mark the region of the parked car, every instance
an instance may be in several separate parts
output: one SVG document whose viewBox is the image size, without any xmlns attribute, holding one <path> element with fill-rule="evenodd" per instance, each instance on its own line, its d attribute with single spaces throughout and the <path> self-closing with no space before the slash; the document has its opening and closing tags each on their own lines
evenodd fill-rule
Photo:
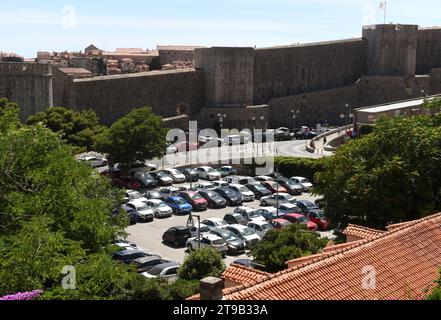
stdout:
<svg viewBox="0 0 441 320">
<path fill-rule="evenodd" d="M 245 176 L 229 176 L 224 178 L 224 181 L 228 182 L 230 184 L 237 184 L 244 185 L 257 182 L 253 177 Z"/>
<path fill-rule="evenodd" d="M 257 176 L 253 178 L 256 179 L 254 180 L 261 182 L 265 182 L 274 181 L 274 178 L 273 178 L 269 176 Z"/>
<path fill-rule="evenodd" d="M 141 189 L 141 187 L 140 183 L 131 177 L 129 176 L 121 176 L 112 180 L 113 185 L 117 186 L 116 187 L 133 190 L 137 190 Z"/>
<path fill-rule="evenodd" d="M 330 223 L 325 214 L 323 210 L 310 210 L 306 215 L 306 216 L 309 220 L 317 225 L 319 229 L 324 231 L 329 229 L 330 225 Z"/>
<path fill-rule="evenodd" d="M 191 228 L 187 227 L 179 226 L 176 227 L 173 227 L 168 229 L 163 235 L 162 238 L 164 244 L 173 244 L 175 248 L 176 247 L 184 247 L 186 244 L 188 239 L 192 237 Z"/>
<path fill-rule="evenodd" d="M 145 204 L 144 202 L 140 201 L 133 201 L 126 204 L 127 207 L 132 209 L 137 218 L 138 222 L 150 222 L 154 220 L 154 211 Z"/>
<path fill-rule="evenodd" d="M 160 189 L 159 192 L 162 198 L 165 198 L 178 195 L 181 191 L 179 188 L 172 186 L 168 186 L 170 187 L 165 187 Z"/>
<path fill-rule="evenodd" d="M 237 170 L 231 166 L 223 166 L 217 170 L 221 175 L 222 177 L 226 177 L 231 175 L 235 175 L 237 174 Z"/>
<path fill-rule="evenodd" d="M 293 181 L 293 182 L 299 184 L 303 187 L 303 191 L 306 192 L 308 192 L 312 190 L 313 184 L 307 179 L 303 177 L 298 177 L 296 176 L 289 179 Z"/>
<path fill-rule="evenodd" d="M 222 238 L 214 234 L 207 233 L 209 234 L 203 234 L 200 238 L 196 237 L 188 239 L 187 242 L 187 247 L 190 252 L 196 250 L 200 247 L 201 248 L 211 247 L 218 251 L 220 253 L 224 255 L 228 252 L 228 245 L 226 241 Z"/>
<path fill-rule="evenodd" d="M 147 173 L 152 172 L 150 171 L 155 171 L 157 170 L 157 166 L 154 164 L 149 163 L 144 161 L 139 161 L 132 163 L 130 167 L 128 169 L 129 174 L 132 175 L 136 172 Z M 116 167 L 120 169 L 124 169 L 123 168 L 120 164 L 117 164 Z"/>
<path fill-rule="evenodd" d="M 160 199 L 162 198 L 161 194 L 157 191 L 149 191 L 144 193 L 144 197 L 147 199 Z"/>
<path fill-rule="evenodd" d="M 224 208 L 226 205 L 227 201 L 223 198 L 216 192 L 215 191 L 203 190 L 199 190 L 198 193 L 207 201 L 208 205 L 208 207 L 213 208 Z"/>
<path fill-rule="evenodd" d="M 195 182 L 199 181 L 199 175 L 196 169 L 188 168 L 186 169 L 181 170 L 182 174 L 186 177 L 186 181 L 189 182 Z"/>
<path fill-rule="evenodd" d="M 268 196 L 272 194 L 272 192 L 259 183 L 254 183 L 250 184 L 247 184 L 246 187 L 255 194 L 255 198 L 257 199 L 261 199 L 263 197 Z"/>
<path fill-rule="evenodd" d="M 283 216 L 283 214 L 278 211 L 277 208 L 273 207 L 269 207 L 267 208 L 257 209 L 256 212 L 261 215 L 267 220 L 270 221 L 276 219 L 277 219 Z"/>
<path fill-rule="evenodd" d="M 269 190 L 274 194 L 277 193 L 287 193 L 287 190 L 279 184 L 277 182 L 273 181 L 267 181 L 265 182 L 261 182 L 262 185 Z"/>
<path fill-rule="evenodd" d="M 300 214 L 286 214 L 288 215 L 284 215 L 282 218 L 291 222 L 292 223 L 299 223 L 305 225 L 309 230 L 314 231 L 318 230 L 318 226 L 314 223 L 308 220 L 304 215 Z"/>
<path fill-rule="evenodd" d="M 248 222 L 256 220 L 257 221 L 266 221 L 266 219 L 260 214 L 258 214 L 256 209 L 248 207 L 239 207 L 235 209 L 234 212 L 235 213 L 241 214 Z"/>
<path fill-rule="evenodd" d="M 154 171 L 156 172 L 151 172 L 150 175 L 154 177 L 152 178 L 155 178 L 159 186 L 169 186 L 173 184 L 173 178 L 166 174 L 165 172 L 161 171 Z"/>
<path fill-rule="evenodd" d="M 121 210 L 126 213 L 129 219 L 130 226 L 131 225 L 133 225 L 140 221 L 139 216 L 136 210 L 133 208 L 124 204 L 121 206 Z"/>
<path fill-rule="evenodd" d="M 278 194 L 273 194 L 273 195 L 261 198 L 260 201 L 261 206 L 276 206 L 281 204 L 288 203 L 296 204 L 296 198 L 291 195 L 287 193 L 280 193 Z"/>
<path fill-rule="evenodd" d="M 209 181 L 213 181 L 221 179 L 221 174 L 211 167 L 207 166 L 203 166 L 196 169 L 199 175 L 199 178 L 204 179 Z"/>
<path fill-rule="evenodd" d="M 142 188 L 153 188 L 157 186 L 158 184 L 157 180 L 151 175 L 147 173 L 143 172 L 136 172 L 131 176 L 140 183 Z"/>
<path fill-rule="evenodd" d="M 166 198 L 165 197 L 164 202 L 169 206 L 170 206 L 175 214 L 182 215 L 190 214 L 193 209 L 193 207 L 182 198 L 178 196 L 174 196 Z"/>
<path fill-rule="evenodd" d="M 246 245 L 246 243 L 231 231 L 224 229 L 215 229 L 210 232 L 210 233 L 215 235 L 223 239 L 227 243 L 228 247 L 228 254 L 231 254 L 236 255 L 245 253 Z"/>
<path fill-rule="evenodd" d="M 176 169 L 164 169 L 166 170 L 162 170 L 162 171 L 173 179 L 174 183 L 184 183 L 186 180 L 186 176 Z"/>
<path fill-rule="evenodd" d="M 291 133 L 289 128 L 282 127 L 277 129 L 274 132 L 274 140 L 277 141 L 286 141 L 293 140 L 294 138 L 294 134 Z"/>
<path fill-rule="evenodd" d="M 144 276 L 148 278 L 160 278 L 173 280 L 177 278 L 178 268 L 179 270 L 179 264 L 175 262 L 170 262 L 166 263 L 157 265 L 148 271 L 141 274 Z"/>
<path fill-rule="evenodd" d="M 124 201 L 125 203 L 138 200 L 140 201 L 144 201 L 147 200 L 142 194 L 137 191 L 131 190 L 127 190 L 124 194 Z"/>
<path fill-rule="evenodd" d="M 148 254 L 138 249 L 129 249 L 120 251 L 114 253 L 112 257 L 113 259 L 126 264 L 130 264 L 133 260 L 140 258 L 149 256 Z"/>
<path fill-rule="evenodd" d="M 101 176 L 110 178 L 112 180 L 120 177 L 123 175 L 123 171 L 119 169 L 114 168 L 110 168 L 105 170 L 100 173 Z"/>
<path fill-rule="evenodd" d="M 203 224 L 210 227 L 219 228 L 223 228 L 227 226 L 228 224 L 227 222 L 219 218 L 209 218 L 211 219 L 206 219 L 201 222 Z"/>
<path fill-rule="evenodd" d="M 248 220 L 239 213 L 229 213 L 231 214 L 226 214 L 224 217 L 224 221 L 228 224 L 232 225 L 236 225 L 237 224 L 246 226 L 248 224 Z"/>
<path fill-rule="evenodd" d="M 216 192 L 228 202 L 226 203 L 230 206 L 234 206 L 241 205 L 243 202 L 242 195 L 239 193 L 229 188 L 216 188 L 215 191 Z"/>
<path fill-rule="evenodd" d="M 193 209 L 197 211 L 203 211 L 207 209 L 208 203 L 199 193 L 192 191 L 187 191 L 179 193 L 180 198 L 181 197 L 191 205 L 192 205 Z"/>
<path fill-rule="evenodd" d="M 118 251 L 122 251 L 130 249 L 138 249 L 137 245 L 134 243 L 123 239 L 119 239 L 112 242 L 112 245 L 116 246 L 121 249 Z"/>
<path fill-rule="evenodd" d="M 86 164 L 93 168 L 101 167 L 109 165 L 107 159 L 99 157 L 82 157 L 84 158 L 79 158 L 78 161 Z"/>
<path fill-rule="evenodd" d="M 164 201 L 155 199 L 150 199 L 145 202 L 146 205 L 154 212 L 154 216 L 157 218 L 167 218 L 172 216 L 173 212 L 172 208 L 165 203 Z"/>
<path fill-rule="evenodd" d="M 213 183 L 206 181 L 202 181 L 194 184 L 194 188 L 199 191 L 200 190 L 202 190 L 213 191 L 216 187 Z"/>
<path fill-rule="evenodd" d="M 295 213 L 302 214 L 302 210 L 296 205 L 291 203 L 285 203 L 278 206 L 279 212 L 283 214 L 288 214 Z"/>
<path fill-rule="evenodd" d="M 165 263 L 169 263 L 170 261 L 162 259 L 160 256 L 146 256 L 148 257 L 143 257 L 133 260 L 132 263 L 133 266 L 139 274 L 140 273 L 147 272 L 157 265 L 163 264 Z"/>
<path fill-rule="evenodd" d="M 223 180 L 217 180 L 212 182 L 216 189 L 217 188 L 222 188 L 226 187 L 227 188 L 229 187 L 229 183 Z"/>
<path fill-rule="evenodd" d="M 305 215 L 311 211 L 316 210 L 320 210 L 320 208 L 315 204 L 310 201 L 306 200 L 298 200 L 296 203 L 297 206 L 301 209 L 303 214 L 305 214 Z"/>
<path fill-rule="evenodd" d="M 241 135 L 228 135 L 224 140 L 224 144 L 229 145 L 227 146 L 239 145 L 243 145 L 247 143 L 248 143 L 248 139 Z"/>
<path fill-rule="evenodd" d="M 284 228 L 292 224 L 290 221 L 283 219 L 273 219 L 271 222 L 275 229 L 279 230 Z"/>
<path fill-rule="evenodd" d="M 250 221 L 247 226 L 251 229 L 255 231 L 254 232 L 262 238 L 264 238 L 268 231 L 274 229 L 274 226 L 266 221 Z"/>
<path fill-rule="evenodd" d="M 285 178 L 281 178 L 276 181 L 280 184 L 279 185 L 286 189 L 289 194 L 294 195 L 301 195 L 304 189 L 303 188 L 299 183 L 295 183 L 295 182 L 289 179 Z"/>
<path fill-rule="evenodd" d="M 190 230 L 192 237 L 197 237 L 201 234 L 205 234 L 210 232 L 213 230 L 218 229 L 218 228 L 205 225 L 201 223 L 199 227 L 199 225 L 193 226 Z"/>
<path fill-rule="evenodd" d="M 314 131 L 308 131 L 306 132 L 297 132 L 295 136 L 297 140 L 298 139 L 303 140 L 308 140 L 313 139 L 317 137 L 317 133 Z"/>
<path fill-rule="evenodd" d="M 176 148 L 177 152 L 185 152 L 198 150 L 199 146 L 198 144 L 191 143 L 187 141 L 182 141 L 184 142 L 179 142 L 174 144 L 173 146 Z"/>
<path fill-rule="evenodd" d="M 236 224 L 234 225 L 230 225 L 226 227 L 226 230 L 228 230 L 232 232 L 237 236 L 243 240 L 244 240 L 247 246 L 247 248 L 251 248 L 257 244 L 261 239 L 253 230 L 245 226 Z"/>
<path fill-rule="evenodd" d="M 232 184 L 228 187 L 231 189 L 241 194 L 242 198 L 244 202 L 250 202 L 255 200 L 255 196 L 253 192 L 243 185 Z"/>
</svg>

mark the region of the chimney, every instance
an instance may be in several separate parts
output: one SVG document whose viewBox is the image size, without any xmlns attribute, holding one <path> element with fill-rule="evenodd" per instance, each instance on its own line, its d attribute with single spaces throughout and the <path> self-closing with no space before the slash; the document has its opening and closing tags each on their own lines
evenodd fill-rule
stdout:
<svg viewBox="0 0 441 320">
<path fill-rule="evenodd" d="M 218 278 L 212 277 L 208 277 L 206 278 L 201 280 L 200 285 L 200 299 L 203 301 L 215 301 L 222 300 L 223 298 L 223 294 L 224 284 L 223 280 Z"/>
</svg>

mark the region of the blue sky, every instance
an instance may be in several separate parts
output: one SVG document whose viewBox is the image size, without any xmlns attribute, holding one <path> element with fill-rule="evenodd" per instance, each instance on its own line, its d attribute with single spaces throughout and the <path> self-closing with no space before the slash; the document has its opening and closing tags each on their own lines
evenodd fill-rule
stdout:
<svg viewBox="0 0 441 320">
<path fill-rule="evenodd" d="M 51 0 L 32 1 L 28 0 L 0 0 L 0 51 L 16 52 L 27 57 L 35 57 L 37 51 L 82 50 L 91 43 L 105 50 L 112 50 L 118 47 L 137 47 L 147 49 L 155 48 L 157 44 L 220 46 L 255 46 L 260 47 L 360 37 L 362 24 L 383 23 L 383 11 L 379 9 L 380 0 L 201 0 L 133 1 Z M 441 6 L 441 0 L 388 0 L 388 22 L 419 24 L 423 26 L 432 26 L 441 24 L 439 17 Z"/>
</svg>

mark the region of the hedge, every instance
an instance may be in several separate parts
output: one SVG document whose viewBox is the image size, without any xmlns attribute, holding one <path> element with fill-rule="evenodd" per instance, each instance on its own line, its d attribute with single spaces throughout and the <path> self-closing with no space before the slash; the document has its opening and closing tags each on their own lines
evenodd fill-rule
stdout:
<svg viewBox="0 0 441 320">
<path fill-rule="evenodd" d="M 314 181 L 314 177 L 315 173 L 319 172 L 324 170 L 324 163 L 323 159 L 291 158 L 293 157 L 275 157 L 275 168 L 284 176 L 288 178 L 295 176 L 301 176 L 306 178 L 310 180 L 310 181 Z"/>
</svg>

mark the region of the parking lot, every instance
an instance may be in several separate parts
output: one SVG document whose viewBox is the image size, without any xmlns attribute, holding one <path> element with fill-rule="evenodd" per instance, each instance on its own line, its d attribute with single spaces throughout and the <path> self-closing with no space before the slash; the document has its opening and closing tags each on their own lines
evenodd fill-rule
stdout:
<svg viewBox="0 0 441 320">
<path fill-rule="evenodd" d="M 182 216 L 173 215 L 171 218 L 157 219 L 150 223 L 141 223 L 128 227 L 127 231 L 129 234 L 128 240 L 129 240 L 135 243 L 141 248 L 150 253 L 154 253 L 158 254 L 164 258 L 181 263 L 182 263 L 187 253 L 187 248 L 175 248 L 162 243 L 162 236 L 165 231 L 172 227 L 181 226 L 186 226 L 188 218 L 188 215 Z M 234 206 L 221 209 L 209 209 L 205 211 L 193 213 L 201 216 L 201 220 L 209 218 L 223 218 L 228 213 L 232 213 L 234 210 Z M 235 256 L 227 256 L 224 261 L 227 265 L 231 264 L 234 260 L 242 258 L 249 258 L 246 254 L 245 255 Z M 297 196 L 297 199 L 314 201 L 318 198 L 308 194 Z M 259 201 L 254 201 L 252 202 L 244 203 L 244 205 L 255 208 L 259 208 Z M 323 237 L 332 238 L 332 231 L 320 232 Z M 179 186 L 179 184 L 174 186 Z"/>
</svg>

